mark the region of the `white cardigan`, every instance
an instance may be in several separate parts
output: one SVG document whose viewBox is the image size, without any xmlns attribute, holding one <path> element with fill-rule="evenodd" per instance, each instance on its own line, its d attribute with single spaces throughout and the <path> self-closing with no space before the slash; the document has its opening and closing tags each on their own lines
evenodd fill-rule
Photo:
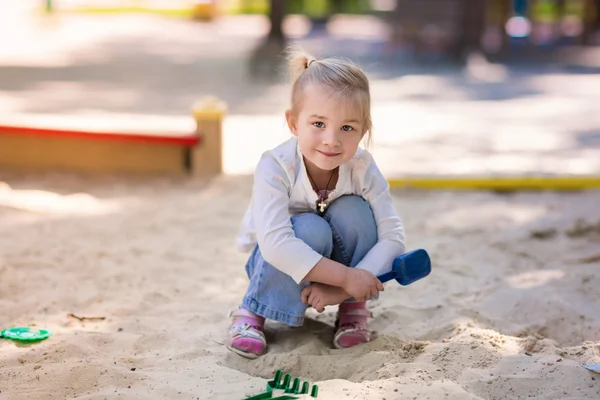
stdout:
<svg viewBox="0 0 600 400">
<path fill-rule="evenodd" d="M 255 170 L 254 184 L 251 201 L 243 219 L 237 242 L 238 249 L 245 252 L 252 250 L 257 243 L 265 260 L 300 283 L 322 257 L 294 234 L 290 216 L 308 212 L 315 212 L 318 197 L 307 177 L 304 161 L 296 138 L 292 137 L 275 148 L 263 154 Z M 369 152 L 359 148 L 351 160 L 340 166 L 337 185 L 326 201 L 327 205 L 342 195 L 351 194 L 360 195 L 370 203 L 377 225 L 378 241 L 356 267 L 370 271 L 377 276 L 390 270 L 393 259 L 405 252 L 404 237 L 404 228 L 394 206 L 387 181 L 378 168 Z"/>
</svg>

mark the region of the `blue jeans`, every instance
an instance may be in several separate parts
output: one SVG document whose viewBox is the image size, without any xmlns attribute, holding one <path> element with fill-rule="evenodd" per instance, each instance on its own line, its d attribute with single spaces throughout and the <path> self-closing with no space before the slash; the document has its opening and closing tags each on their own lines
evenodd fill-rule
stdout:
<svg viewBox="0 0 600 400">
<path fill-rule="evenodd" d="M 367 201 L 357 195 L 345 195 L 332 202 L 322 217 L 314 213 L 305 213 L 293 216 L 291 220 L 296 237 L 302 240 L 314 250 L 326 257 L 350 267 L 355 267 L 377 242 L 377 227 L 372 211 Z M 242 302 L 242 307 L 263 317 L 293 326 L 301 326 L 304 321 L 304 316 L 307 306 L 301 301 L 301 290 L 311 283 L 305 282 L 299 285 L 288 275 L 282 272 L 264 260 L 257 245 L 252 252 L 246 265 L 246 270 L 250 283 Z"/>
</svg>

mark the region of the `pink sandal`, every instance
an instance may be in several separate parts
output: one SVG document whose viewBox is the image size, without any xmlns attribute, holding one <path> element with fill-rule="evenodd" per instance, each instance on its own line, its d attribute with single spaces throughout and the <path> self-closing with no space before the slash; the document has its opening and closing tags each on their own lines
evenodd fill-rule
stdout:
<svg viewBox="0 0 600 400">
<path fill-rule="evenodd" d="M 240 308 L 229 315 L 233 317 L 232 325 L 229 329 L 229 342 L 228 349 L 239 355 L 250 359 L 254 359 L 265 353 L 267 348 L 266 339 L 263 330 L 265 319 L 262 317 L 252 313 L 246 309 Z"/>
<path fill-rule="evenodd" d="M 367 322 L 367 318 L 372 317 L 372 313 L 366 309 L 366 302 L 354 302 L 352 303 L 341 303 L 339 307 L 338 316 L 336 323 L 337 330 L 333 340 L 334 347 L 338 349 L 348 348 L 371 341 L 371 334 L 368 329 Z"/>
</svg>

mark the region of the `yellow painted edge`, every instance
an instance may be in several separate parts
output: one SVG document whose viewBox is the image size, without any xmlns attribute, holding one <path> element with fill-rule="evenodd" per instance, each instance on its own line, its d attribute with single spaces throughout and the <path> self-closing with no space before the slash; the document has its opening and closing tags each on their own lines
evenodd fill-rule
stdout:
<svg viewBox="0 0 600 400">
<path fill-rule="evenodd" d="M 413 188 L 434 190 L 438 189 L 445 190 L 504 190 L 508 191 L 513 190 L 569 190 L 600 189 L 600 176 L 551 176 L 547 177 L 481 177 L 477 178 L 473 177 L 422 177 L 391 179 L 387 180 L 391 188 Z"/>
<path fill-rule="evenodd" d="M 206 96 L 195 103 L 192 107 L 192 113 L 195 119 L 213 120 L 218 119 L 222 119 L 227 112 L 228 107 L 226 103 L 218 98 L 213 96 Z"/>
<path fill-rule="evenodd" d="M 196 120 L 220 120 L 224 118 L 224 112 L 216 111 L 193 111 L 193 115 Z"/>
</svg>

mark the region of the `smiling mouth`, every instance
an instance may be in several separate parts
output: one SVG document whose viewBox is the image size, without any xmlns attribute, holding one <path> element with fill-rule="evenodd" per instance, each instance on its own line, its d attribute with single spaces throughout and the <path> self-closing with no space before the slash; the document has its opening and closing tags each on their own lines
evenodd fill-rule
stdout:
<svg viewBox="0 0 600 400">
<path fill-rule="evenodd" d="M 318 150 L 317 150 L 318 152 L 327 157 L 334 157 L 339 155 L 342 153 L 337 153 L 325 152 Z"/>
</svg>

